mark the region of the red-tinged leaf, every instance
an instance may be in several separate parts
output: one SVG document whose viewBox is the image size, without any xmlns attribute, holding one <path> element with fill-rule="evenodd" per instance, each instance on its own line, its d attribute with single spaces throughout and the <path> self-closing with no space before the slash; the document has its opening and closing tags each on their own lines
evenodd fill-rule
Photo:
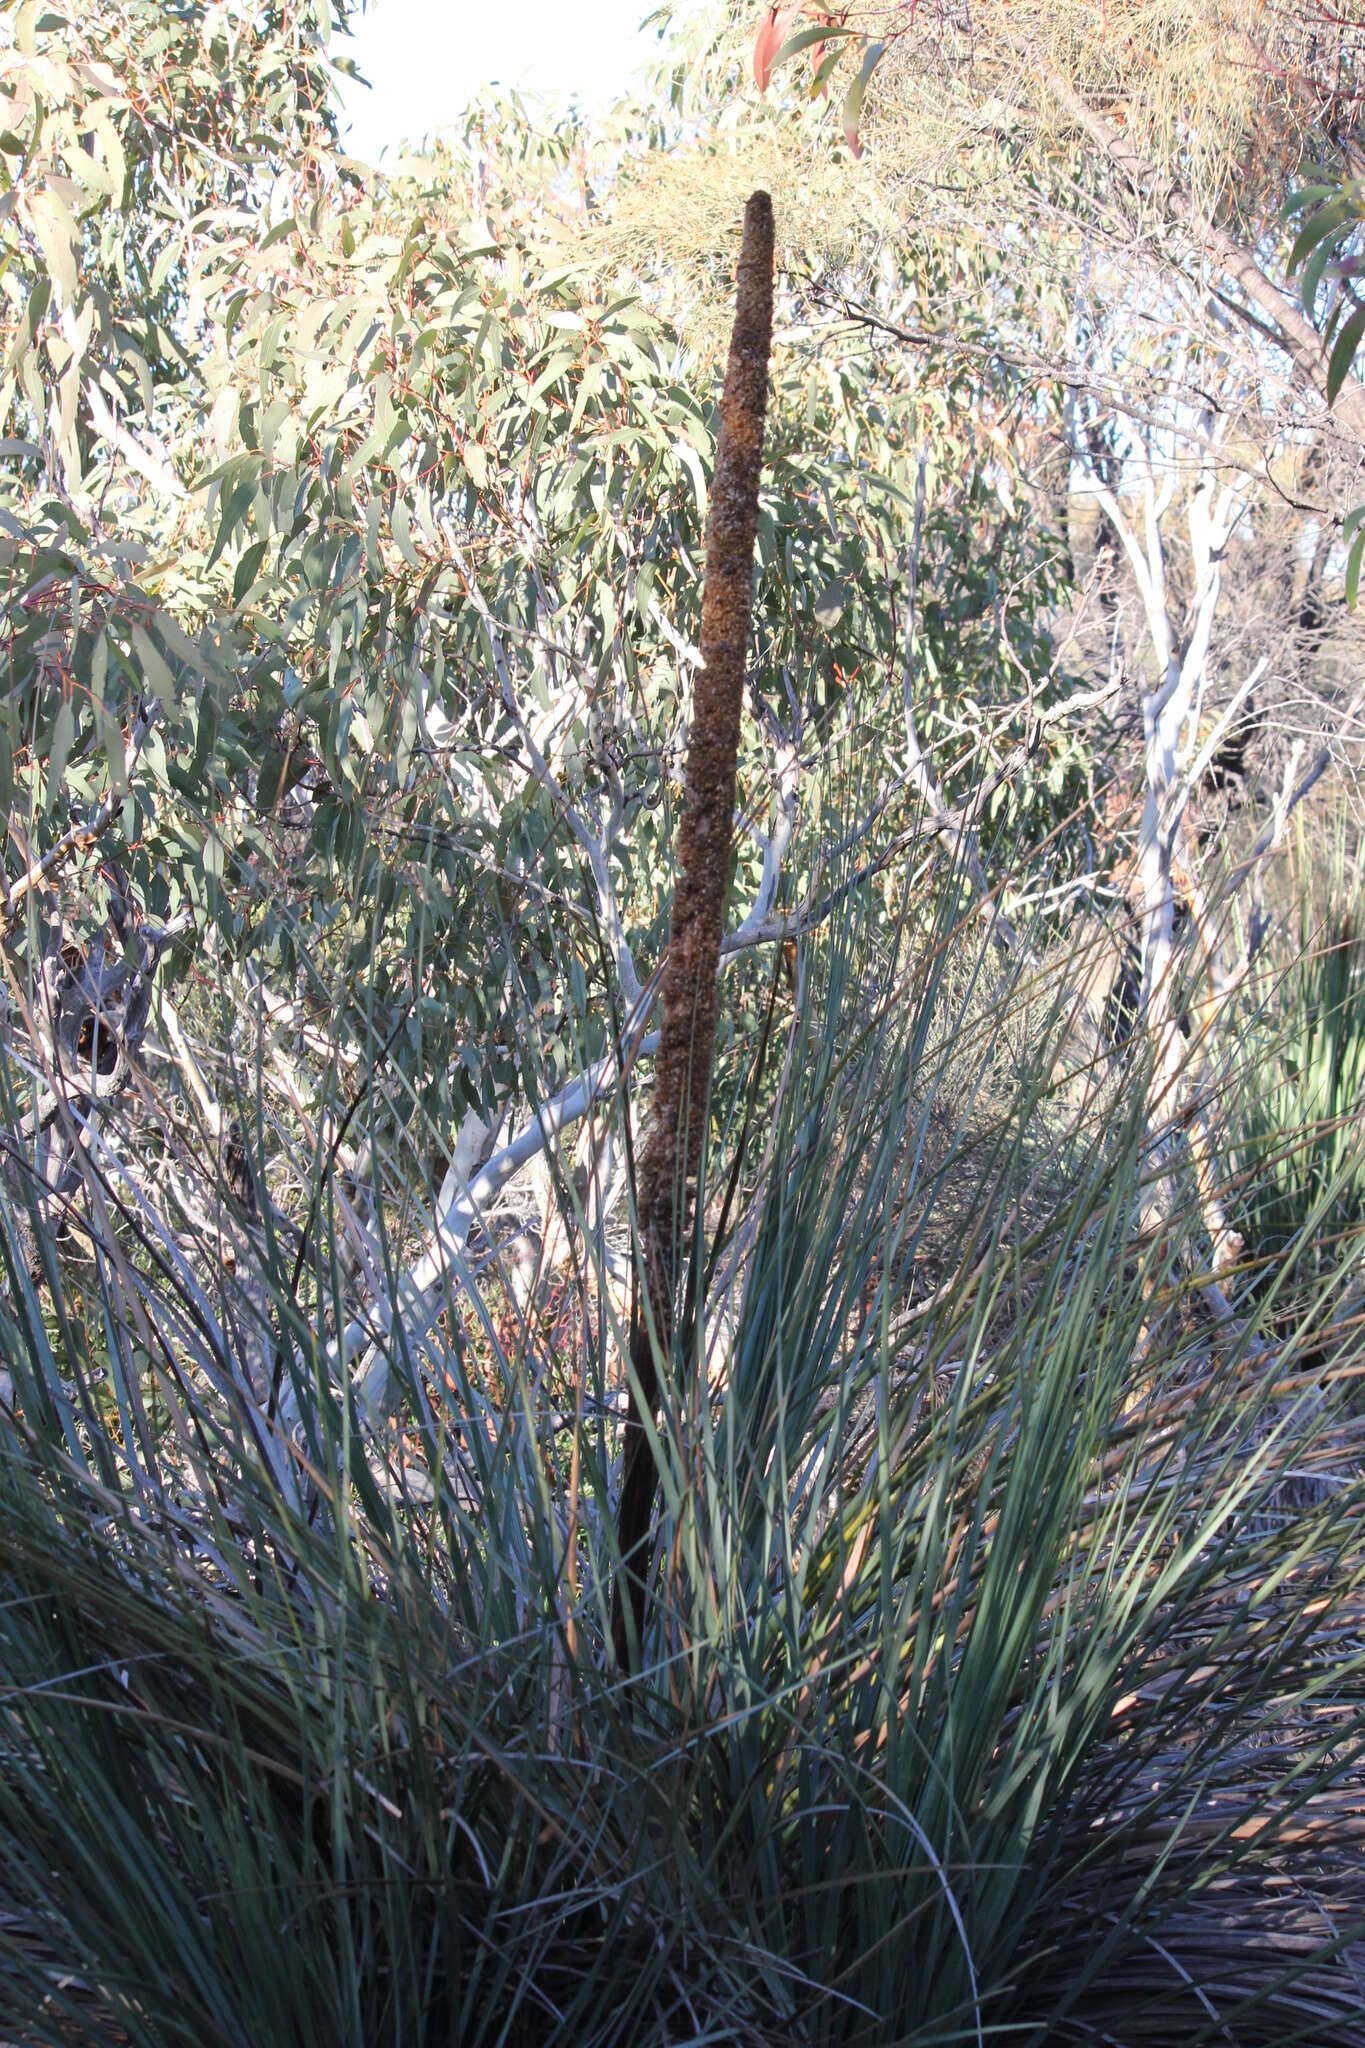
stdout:
<svg viewBox="0 0 1365 2048">
<path fill-rule="evenodd" d="M 826 83 L 819 75 L 819 65 L 823 61 L 832 69 L 834 58 L 824 56 L 829 43 L 833 38 L 841 44 L 843 40 L 854 36 L 857 32 L 817 10 L 815 25 L 797 29 L 780 47 L 768 66 L 769 77 L 781 66 L 800 53 L 810 52 L 816 65 L 816 81 L 812 89 L 812 95 Z M 803 11 L 800 5 L 787 10 L 786 18 L 789 22 Z"/>
<path fill-rule="evenodd" d="M 778 11 L 771 6 L 760 28 L 753 48 L 753 67 L 756 84 L 760 93 L 765 93 L 770 78 L 773 59 L 782 39 L 778 23 Z"/>
<path fill-rule="evenodd" d="M 754 74 L 760 93 L 766 93 L 776 55 L 788 38 L 792 26 L 803 10 L 804 0 L 797 0 L 797 4 L 784 7 L 770 5 L 755 42 L 753 54 Z"/>
<path fill-rule="evenodd" d="M 816 89 L 819 97 L 828 98 L 828 78 L 821 79 L 819 75 L 826 56 L 827 42 L 822 38 L 814 43 L 811 54 L 813 72 L 818 83 Z M 842 27 L 842 23 L 836 20 L 836 16 L 821 10 L 817 15 L 817 20 L 823 27 L 830 28 Z"/>
</svg>

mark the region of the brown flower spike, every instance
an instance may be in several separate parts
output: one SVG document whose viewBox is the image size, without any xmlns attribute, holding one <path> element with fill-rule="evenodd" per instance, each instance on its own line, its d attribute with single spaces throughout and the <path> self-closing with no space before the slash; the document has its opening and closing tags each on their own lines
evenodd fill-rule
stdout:
<svg viewBox="0 0 1365 2048">
<path fill-rule="evenodd" d="M 746 205 L 738 272 L 736 313 L 721 404 L 721 431 L 712 486 L 706 547 L 699 670 L 696 677 L 671 929 L 661 986 L 661 1036 L 656 1062 L 653 1118 L 638 1170 L 637 1200 L 651 1315 L 640 1319 L 631 1347 L 635 1376 L 651 1415 L 658 1411 L 658 1355 L 668 1356 L 681 1245 L 687 1236 L 704 1144 L 715 1025 L 716 989 L 732 832 L 746 652 L 749 634 L 772 320 L 774 230 L 771 197 L 757 191 Z M 658 1473 L 633 1388 L 627 1418 L 618 1530 L 622 1567 L 613 1599 L 613 1640 L 619 1664 L 626 1665 L 628 1644 L 622 1582 L 627 1587 L 638 1636 L 643 1625 L 650 1526 Z"/>
</svg>

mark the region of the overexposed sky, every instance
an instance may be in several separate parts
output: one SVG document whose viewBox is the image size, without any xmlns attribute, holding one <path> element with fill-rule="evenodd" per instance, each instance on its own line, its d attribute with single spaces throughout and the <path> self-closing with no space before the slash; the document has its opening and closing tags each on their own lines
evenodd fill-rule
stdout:
<svg viewBox="0 0 1365 2048">
<path fill-rule="evenodd" d="M 607 103 L 660 48 L 655 30 L 641 35 L 639 25 L 656 0 L 369 0 L 351 41 L 338 44 L 371 83 L 369 91 L 346 84 L 343 100 L 350 122 L 346 140 L 354 153 L 372 162 L 401 142 L 416 141 L 453 122 L 479 86 L 491 80 L 527 92 L 576 98 L 587 109 Z"/>
</svg>

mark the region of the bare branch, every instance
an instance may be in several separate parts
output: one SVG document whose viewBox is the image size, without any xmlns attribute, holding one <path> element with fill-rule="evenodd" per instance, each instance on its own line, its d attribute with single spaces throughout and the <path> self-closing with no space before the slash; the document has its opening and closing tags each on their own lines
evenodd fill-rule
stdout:
<svg viewBox="0 0 1365 2048">
<path fill-rule="evenodd" d="M 1192 234 L 1197 249 L 1213 257 L 1270 324 L 1278 345 L 1289 358 L 1301 380 L 1326 400 L 1328 359 L 1321 337 L 1293 302 L 1270 281 L 1249 253 L 1225 230 L 1204 215 L 1176 179 L 1160 171 L 1083 98 L 1060 73 L 1049 72 L 1045 84 L 1055 100 L 1104 155 L 1142 193 L 1157 202 L 1167 215 Z M 1348 376 L 1337 395 L 1334 410 L 1359 442 L 1365 443 L 1365 386 Z M 1241 303 L 1227 296 L 1222 303 L 1237 316 L 1245 317 Z"/>
</svg>

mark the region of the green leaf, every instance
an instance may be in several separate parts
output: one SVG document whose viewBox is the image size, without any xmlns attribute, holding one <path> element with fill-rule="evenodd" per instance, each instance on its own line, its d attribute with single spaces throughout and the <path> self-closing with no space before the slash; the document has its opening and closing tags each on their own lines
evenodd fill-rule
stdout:
<svg viewBox="0 0 1365 2048">
<path fill-rule="evenodd" d="M 78 261 L 79 235 L 69 211 L 50 191 L 33 194 L 28 200 L 28 213 L 51 277 L 61 291 L 64 302 L 69 306 L 74 305 L 78 288 Z"/>
<path fill-rule="evenodd" d="M 1291 249 L 1287 267 L 1290 275 L 1296 273 L 1306 257 L 1322 240 L 1347 223 L 1351 217 L 1351 209 L 1342 196 L 1338 196 L 1310 216 L 1304 224 Z"/>
<path fill-rule="evenodd" d="M 235 385 L 229 384 L 218 394 L 210 413 L 208 423 L 209 435 L 220 456 L 224 457 L 229 453 L 237 424 L 240 401 L 240 394 Z"/>
<path fill-rule="evenodd" d="M 118 792 L 125 792 L 128 786 L 126 752 L 123 731 L 118 717 L 107 707 L 101 706 L 99 718 L 101 743 L 108 763 L 111 783 Z"/>
<path fill-rule="evenodd" d="M 170 715 L 175 710 L 176 692 L 174 680 L 170 667 L 144 627 L 135 623 L 130 631 L 144 686 L 151 691 L 166 714 Z"/>
<path fill-rule="evenodd" d="M 826 92 L 830 78 L 841 62 L 844 54 L 842 48 L 836 43 L 834 47 L 821 57 L 818 64 L 812 75 L 809 88 L 810 99 L 814 100 Z"/>
<path fill-rule="evenodd" d="M 254 584 L 266 554 L 268 542 L 258 540 L 245 550 L 239 562 L 234 578 L 232 599 L 234 608 L 240 605 Z"/>
<path fill-rule="evenodd" d="M 1342 328 L 1335 342 L 1329 363 L 1327 381 L 1327 396 L 1329 405 L 1334 402 L 1350 370 L 1365 332 L 1365 307 L 1358 307 Z"/>
<path fill-rule="evenodd" d="M 405 563 L 411 568 L 418 569 L 422 565 L 411 540 L 411 518 L 407 504 L 401 497 L 395 501 L 391 518 L 391 527 L 393 538 Z"/>
<path fill-rule="evenodd" d="M 214 544 L 206 565 L 210 570 L 214 566 L 240 524 L 254 493 L 254 479 L 239 476 L 222 490 L 220 521 Z"/>
<path fill-rule="evenodd" d="M 75 714 L 70 700 L 64 698 L 59 707 L 54 723 L 47 770 L 46 809 L 50 813 L 55 799 L 64 781 L 67 763 L 75 740 Z"/>
<path fill-rule="evenodd" d="M 775 70 L 805 49 L 813 45 L 848 38 L 861 33 L 855 27 L 846 24 L 832 23 L 809 26 L 793 33 L 781 46 L 772 61 L 771 70 Z"/>
<path fill-rule="evenodd" d="M 679 460 L 689 472 L 693 482 L 699 523 L 704 526 L 706 517 L 707 493 L 705 477 L 700 457 L 686 441 L 680 440 L 676 445 L 675 451 Z"/>
<path fill-rule="evenodd" d="M 112 183 L 114 199 L 121 199 L 127 183 L 127 167 L 125 153 L 115 125 L 103 107 L 99 106 L 92 110 L 90 117 L 91 129 L 101 142 Z"/>
<path fill-rule="evenodd" d="M 1292 193 L 1286 201 L 1282 210 L 1281 218 L 1287 222 L 1310 205 L 1315 206 L 1334 195 L 1340 187 L 1321 183 L 1303 187 Z"/>
<path fill-rule="evenodd" d="M 1301 280 L 1301 301 L 1310 317 L 1314 315 L 1317 296 L 1326 267 L 1332 258 L 1336 241 L 1331 234 L 1321 240 L 1304 265 Z"/>
<path fill-rule="evenodd" d="M 1348 608 L 1354 610 L 1357 605 L 1362 559 L 1365 555 L 1365 524 L 1356 533 L 1348 558 L 1345 581 L 1345 595 Z"/>
<path fill-rule="evenodd" d="M 868 45 L 859 69 L 850 85 L 842 110 L 842 124 L 844 136 L 855 156 L 861 155 L 860 125 L 867 84 L 884 51 L 884 43 L 879 41 Z"/>
</svg>

